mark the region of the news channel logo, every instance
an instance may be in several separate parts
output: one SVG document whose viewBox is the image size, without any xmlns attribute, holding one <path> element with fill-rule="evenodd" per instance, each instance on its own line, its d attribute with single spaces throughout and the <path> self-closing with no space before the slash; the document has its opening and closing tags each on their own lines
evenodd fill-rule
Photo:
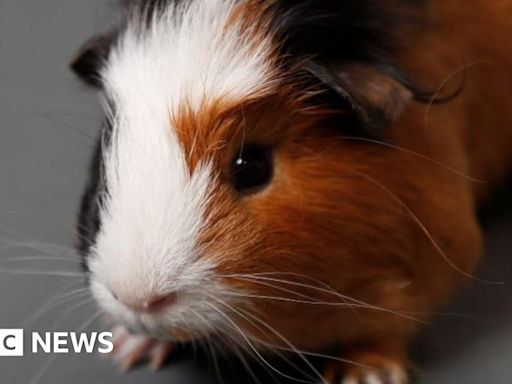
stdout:
<svg viewBox="0 0 512 384">
<path fill-rule="evenodd" d="M 95 332 L 87 333 L 65 332 L 43 332 L 45 333 L 32 332 L 29 342 L 31 345 L 31 353 L 34 354 L 42 353 L 47 354 L 62 354 L 73 353 L 77 354 L 86 353 L 90 354 L 97 352 L 101 354 L 109 354 L 114 350 L 113 336 L 112 332 Z M 0 329 L 0 357 L 20 357 L 24 356 L 24 329 Z"/>
</svg>

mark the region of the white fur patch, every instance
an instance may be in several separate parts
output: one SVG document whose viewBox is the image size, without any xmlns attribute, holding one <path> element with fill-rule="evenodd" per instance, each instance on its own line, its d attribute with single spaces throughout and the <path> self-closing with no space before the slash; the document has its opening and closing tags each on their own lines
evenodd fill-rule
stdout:
<svg viewBox="0 0 512 384">
<path fill-rule="evenodd" d="M 236 2 L 229 0 L 194 0 L 169 9 L 144 28 L 135 19 L 127 28 L 110 57 L 103 75 L 107 96 L 114 106 L 113 131 L 110 145 L 105 150 L 105 182 L 108 193 L 100 213 L 102 224 L 90 261 L 91 287 L 100 304 L 114 315 L 135 326 L 142 321 L 143 329 L 159 330 L 163 326 L 177 326 L 190 309 L 204 314 L 208 312 L 207 298 L 197 293 L 198 289 L 217 289 L 211 279 L 212 266 L 206 258 L 198 258 L 197 239 L 204 226 L 205 208 L 213 181 L 210 164 L 203 162 L 190 174 L 185 155 L 169 116 L 186 101 L 193 108 L 199 109 L 203 99 L 214 100 L 219 97 L 240 100 L 260 91 L 271 82 L 272 67 L 269 62 L 270 38 L 256 47 L 247 41 L 249 35 L 237 23 L 226 24 Z M 171 318 L 137 317 L 116 301 L 109 291 L 126 300 L 142 301 L 152 295 L 174 291 L 183 292 L 189 304 L 178 304 Z"/>
<path fill-rule="evenodd" d="M 136 103 L 159 104 L 175 112 L 177 107 L 187 102 L 194 108 L 200 108 L 203 100 L 214 100 L 219 97 L 240 102 L 249 96 L 265 90 L 275 84 L 273 80 L 275 68 L 271 60 L 273 45 L 270 35 L 263 39 L 259 36 L 258 45 L 254 41 L 255 32 L 243 24 L 243 19 L 238 22 L 230 20 L 237 0 L 193 0 L 184 2 L 177 6 L 171 5 L 163 14 L 155 16 L 153 21 L 147 27 L 145 22 L 134 20 L 130 23 L 113 52 L 103 76 L 111 93 L 118 94 L 121 88 L 130 88 L 131 100 Z"/>
</svg>

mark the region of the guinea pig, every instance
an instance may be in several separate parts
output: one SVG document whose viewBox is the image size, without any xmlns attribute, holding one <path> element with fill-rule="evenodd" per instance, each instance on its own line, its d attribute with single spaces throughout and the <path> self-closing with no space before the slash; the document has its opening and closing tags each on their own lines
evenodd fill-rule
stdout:
<svg viewBox="0 0 512 384">
<path fill-rule="evenodd" d="M 315 381 L 332 384 L 406 384 L 410 363 L 407 350 L 417 331 L 463 282 L 479 280 L 472 275 L 481 253 L 481 234 L 475 210 L 492 186 L 505 177 L 512 163 L 512 42 L 512 25 L 506 17 L 512 10 L 512 3 L 495 0 L 427 0 L 423 1 L 365 0 L 134 0 L 122 3 L 122 20 L 114 29 L 87 42 L 71 65 L 75 73 L 103 96 L 107 119 L 93 159 L 79 218 L 79 244 L 89 285 L 100 307 L 123 329 L 115 352 L 126 369 L 150 354 L 153 367 L 160 367 L 175 344 L 204 339 L 250 351 L 257 359 L 289 351 L 305 357 L 339 349 L 339 356 L 329 358 L 323 373 L 310 366 Z"/>
</svg>

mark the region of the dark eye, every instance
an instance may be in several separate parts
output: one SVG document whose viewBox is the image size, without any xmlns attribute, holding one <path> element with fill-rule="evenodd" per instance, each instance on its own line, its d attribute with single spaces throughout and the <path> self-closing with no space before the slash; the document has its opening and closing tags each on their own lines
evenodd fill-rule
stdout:
<svg viewBox="0 0 512 384">
<path fill-rule="evenodd" d="M 233 161 L 231 167 L 231 173 L 234 186 L 237 191 L 242 192 L 250 192 L 262 188 L 270 182 L 273 174 L 273 168 L 272 155 L 270 149 L 259 145 L 249 145 L 241 149 Z"/>
</svg>

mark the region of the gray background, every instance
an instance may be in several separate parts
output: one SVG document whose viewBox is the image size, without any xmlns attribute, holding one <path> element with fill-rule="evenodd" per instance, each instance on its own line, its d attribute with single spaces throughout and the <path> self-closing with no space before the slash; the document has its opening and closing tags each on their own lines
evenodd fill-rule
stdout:
<svg viewBox="0 0 512 384">
<path fill-rule="evenodd" d="M 80 294 L 68 296 L 69 300 L 53 306 L 48 305 L 49 300 L 79 288 L 81 280 L 75 276 L 44 276 L 41 271 L 65 271 L 73 273 L 78 270 L 77 256 L 72 252 L 74 216 L 86 172 L 86 166 L 101 119 L 101 110 L 94 94 L 78 83 L 68 71 L 67 63 L 80 44 L 111 21 L 113 6 L 106 0 L 0 0 L 0 328 L 23 327 L 42 331 L 79 329 L 97 312 L 93 304 L 85 301 L 88 297 Z M 422 368 L 420 382 L 440 384 L 480 383 L 509 384 L 512 380 L 512 257 L 512 210 L 500 201 L 494 208 L 487 209 L 484 221 L 487 233 L 486 260 L 479 273 L 488 280 L 506 281 L 506 285 L 475 284 L 469 288 L 429 327 L 416 347 L 416 354 Z M 163 372 L 154 375 L 141 368 L 124 377 L 110 364 L 94 356 L 60 355 L 56 357 L 29 354 L 23 358 L 0 358 L 0 383 L 138 383 L 143 382 L 166 383 L 208 383 L 213 374 L 204 364 L 193 364 L 187 354 Z M 240 375 L 232 382 L 247 383 L 247 379 Z M 93 325 L 87 329 L 101 329 L 99 325 Z M 231 370 L 223 364 L 222 371 Z"/>
</svg>

